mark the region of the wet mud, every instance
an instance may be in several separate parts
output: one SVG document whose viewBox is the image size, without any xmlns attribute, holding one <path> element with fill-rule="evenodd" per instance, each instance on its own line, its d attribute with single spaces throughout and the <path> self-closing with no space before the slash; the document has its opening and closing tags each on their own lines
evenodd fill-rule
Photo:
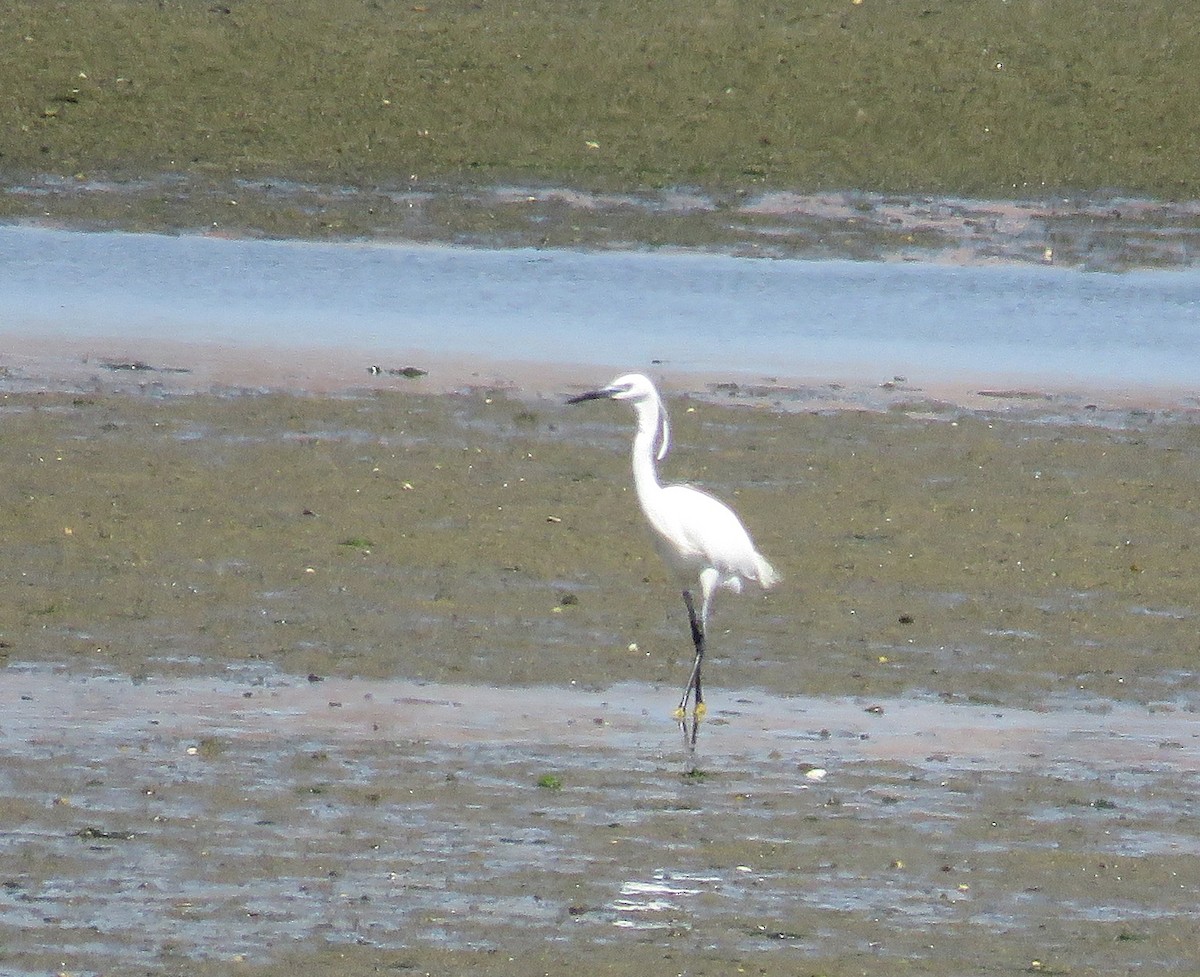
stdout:
<svg viewBox="0 0 1200 977">
<path fill-rule="evenodd" d="M 8 972 L 39 973 L 52 966 L 92 972 L 237 972 L 477 969 L 501 974 L 535 966 L 561 971 L 586 951 L 589 972 L 723 972 L 740 965 L 775 974 L 815 967 L 819 973 L 1105 972 L 1154 961 L 1156 972 L 1188 973 L 1194 941 L 1195 823 L 1189 804 L 1200 768 L 1193 715 L 1095 703 L 1042 710 L 1001 709 L 906 698 L 865 709 L 858 700 L 742 694 L 728 698 L 703 727 L 693 768 L 654 687 L 626 682 L 599 693 L 548 687 L 511 689 L 243 674 L 236 678 L 77 678 L 23 667 L 9 672 L 4 687 L 7 818 L 17 822 L 0 857 Z"/>
<path fill-rule="evenodd" d="M 532 398 L 482 387 L 452 396 L 369 391 L 335 396 L 118 394 L 104 387 L 70 393 L 9 393 L 0 403 L 3 459 L 0 721 L 0 961 L 9 973 L 560 972 L 586 961 L 594 973 L 1047 973 L 1194 972 L 1200 845 L 1194 555 L 1200 444 L 1192 411 L 1095 410 L 1009 397 L 990 410 L 916 401 L 880 411 L 787 411 L 766 401 L 672 396 L 675 447 L 664 475 L 700 483 L 733 502 L 786 582 L 777 591 L 718 602 L 712 629 L 707 716 L 691 754 L 670 715 L 690 659 L 683 605 L 644 534 L 628 482 L 629 417 L 617 404 L 570 412 L 558 397 Z"/>
</svg>

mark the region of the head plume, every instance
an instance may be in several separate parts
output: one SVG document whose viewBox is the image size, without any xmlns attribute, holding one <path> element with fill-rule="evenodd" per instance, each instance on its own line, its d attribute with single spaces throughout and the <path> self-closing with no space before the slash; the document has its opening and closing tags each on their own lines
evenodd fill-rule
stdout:
<svg viewBox="0 0 1200 977">
<path fill-rule="evenodd" d="M 658 446 L 655 456 L 657 460 L 661 461 L 666 457 L 670 444 L 670 426 L 666 408 L 656 388 L 654 394 L 658 409 L 658 428 L 656 436 Z"/>
</svg>

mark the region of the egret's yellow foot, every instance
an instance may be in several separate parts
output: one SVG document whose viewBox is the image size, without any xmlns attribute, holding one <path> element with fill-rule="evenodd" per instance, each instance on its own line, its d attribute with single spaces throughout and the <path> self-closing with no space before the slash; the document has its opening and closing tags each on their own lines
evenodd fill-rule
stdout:
<svg viewBox="0 0 1200 977">
<path fill-rule="evenodd" d="M 708 707 L 702 702 L 696 704 L 694 711 L 694 718 L 698 720 L 702 718 L 706 713 Z"/>
<path fill-rule="evenodd" d="M 686 719 L 686 711 L 685 707 L 681 705 L 675 709 L 673 713 L 673 717 L 679 720 Z"/>
</svg>

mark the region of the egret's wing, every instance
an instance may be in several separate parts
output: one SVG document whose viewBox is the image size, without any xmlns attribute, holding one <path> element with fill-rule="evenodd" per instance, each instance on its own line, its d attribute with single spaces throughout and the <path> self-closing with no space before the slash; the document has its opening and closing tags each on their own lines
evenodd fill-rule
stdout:
<svg viewBox="0 0 1200 977">
<path fill-rule="evenodd" d="M 690 486 L 667 486 L 659 496 L 663 516 L 661 524 L 651 512 L 647 514 L 668 545 L 677 551 L 682 560 L 702 562 L 717 569 L 723 574 L 743 575 L 757 579 L 761 560 L 747 531 L 733 510 L 724 503 L 705 492 Z"/>
</svg>

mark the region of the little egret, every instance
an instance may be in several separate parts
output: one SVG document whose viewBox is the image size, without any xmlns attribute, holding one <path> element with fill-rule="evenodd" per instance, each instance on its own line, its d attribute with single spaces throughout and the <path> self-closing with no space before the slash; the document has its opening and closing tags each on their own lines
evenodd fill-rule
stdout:
<svg viewBox="0 0 1200 977">
<path fill-rule="evenodd" d="M 685 718 L 689 698 L 694 691 L 694 714 L 698 719 L 705 711 L 701 681 L 708 617 L 714 592 L 719 586 L 739 594 L 743 578 L 753 580 L 766 590 L 781 578 L 754 545 L 748 533 L 733 510 L 713 496 L 688 485 L 661 485 L 655 464 L 667 454 L 670 438 L 668 417 L 658 391 L 646 376 L 628 373 L 603 387 L 568 399 L 569 404 L 599 399 L 628 401 L 637 412 L 638 426 L 632 449 L 632 467 L 638 502 L 654 533 L 655 544 L 664 561 L 685 581 L 682 597 L 686 605 L 695 652 L 691 673 L 676 714 Z M 698 576 L 702 592 L 698 616 L 689 583 Z"/>
</svg>

